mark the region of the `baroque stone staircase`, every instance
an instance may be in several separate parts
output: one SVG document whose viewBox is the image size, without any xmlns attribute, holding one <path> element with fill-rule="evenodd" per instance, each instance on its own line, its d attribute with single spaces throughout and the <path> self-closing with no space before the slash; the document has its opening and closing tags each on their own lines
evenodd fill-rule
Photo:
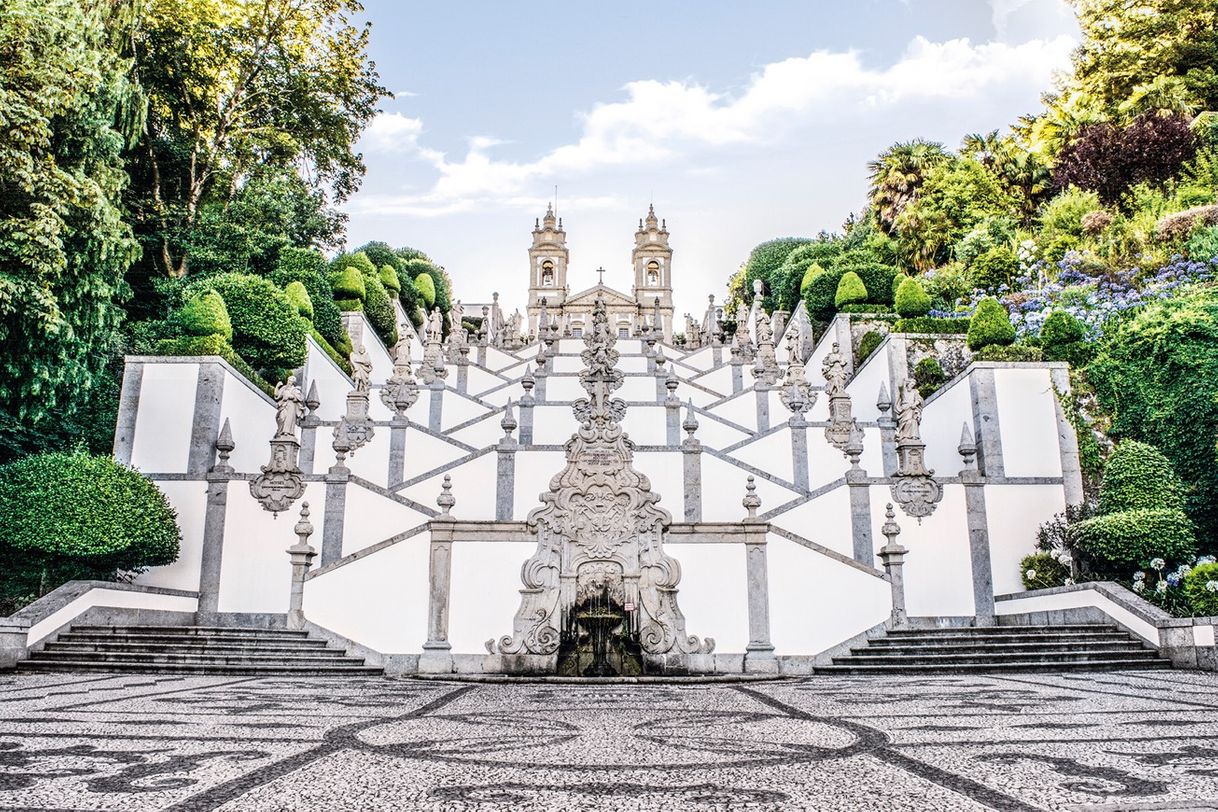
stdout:
<svg viewBox="0 0 1218 812">
<path fill-rule="evenodd" d="M 367 665 L 363 659 L 352 657 L 303 631 L 276 629 L 195 626 L 101 626 L 75 625 L 17 664 L 20 671 L 79 671 L 162 672 L 239 675 L 295 674 L 300 675 L 361 675 L 382 674 L 383 668 Z"/>
<path fill-rule="evenodd" d="M 869 640 L 865 646 L 852 648 L 850 655 L 833 657 L 833 665 L 815 667 L 815 673 L 879 674 L 930 674 L 1171 668 L 1171 662 L 1130 634 L 1113 625 L 1077 624 L 1046 626 L 1012 626 L 890 630 L 881 637 Z"/>
</svg>

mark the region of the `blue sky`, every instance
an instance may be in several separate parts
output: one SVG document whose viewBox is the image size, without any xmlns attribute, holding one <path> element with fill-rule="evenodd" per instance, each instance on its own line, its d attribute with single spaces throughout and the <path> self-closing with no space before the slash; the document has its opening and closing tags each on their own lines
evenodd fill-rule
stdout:
<svg viewBox="0 0 1218 812">
<path fill-rule="evenodd" d="M 678 312 L 701 310 L 707 293 L 722 295 L 725 280 L 760 240 L 837 229 L 848 213 L 863 206 L 867 161 L 891 142 L 921 136 L 957 145 L 964 134 L 1008 126 L 1019 114 L 1035 111 L 1055 72 L 1066 69 L 1078 29 L 1065 0 L 857 0 L 853 2 L 681 0 L 677 2 L 593 3 L 414 2 L 363 0 L 373 26 L 371 54 L 395 99 L 387 100 L 360 144 L 369 170 L 362 189 L 348 204 L 350 246 L 374 239 L 419 247 L 448 268 L 461 299 L 482 302 L 498 290 L 510 309 L 523 303 L 531 226 L 557 187 L 572 256 L 569 281 L 574 291 L 593 284 L 598 264 L 607 268 L 606 283 L 629 290 L 632 232 L 652 199 L 671 230 Z"/>
</svg>

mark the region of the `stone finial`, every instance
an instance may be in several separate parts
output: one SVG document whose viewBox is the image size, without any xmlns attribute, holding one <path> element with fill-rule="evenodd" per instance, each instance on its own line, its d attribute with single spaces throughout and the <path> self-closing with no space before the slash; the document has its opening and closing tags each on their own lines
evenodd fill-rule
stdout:
<svg viewBox="0 0 1218 812">
<path fill-rule="evenodd" d="M 963 460 L 964 466 L 966 470 L 974 470 L 977 450 L 973 434 L 968 421 L 964 421 L 962 427 L 961 438 L 957 449 Z"/>
<path fill-rule="evenodd" d="M 516 418 L 514 417 L 512 400 L 509 398 L 504 409 L 504 415 L 500 422 L 501 427 L 505 433 L 505 438 L 511 438 L 512 433 L 517 429 L 518 425 Z"/>
<path fill-rule="evenodd" d="M 687 405 L 686 416 L 681 426 L 688 435 L 686 442 L 694 441 L 694 436 L 699 427 L 699 424 L 695 415 L 691 398 Z"/>
<path fill-rule="evenodd" d="M 901 531 L 900 527 L 895 521 L 895 512 L 892 503 L 886 504 L 885 521 L 881 529 L 881 533 L 885 537 L 887 546 L 892 547 L 898 546 L 896 540 Z"/>
<path fill-rule="evenodd" d="M 662 346 L 657 346 L 655 352 L 655 361 L 657 372 L 658 373 L 662 372 L 667 361 L 662 349 Z"/>
<path fill-rule="evenodd" d="M 665 387 L 667 391 L 667 400 L 671 402 L 679 402 L 676 396 L 676 392 L 679 386 L 679 380 L 673 369 L 669 369 L 665 382 Z"/>
<path fill-rule="evenodd" d="M 333 438 L 332 447 L 336 454 L 336 462 L 331 471 L 336 473 L 340 470 L 345 470 L 345 461 L 352 447 L 349 431 L 349 424 L 345 416 L 342 416 L 333 431 Z"/>
<path fill-rule="evenodd" d="M 852 470 L 859 470 L 861 456 L 863 452 L 865 435 L 863 430 L 859 425 L 857 419 L 852 419 L 850 428 L 844 450 L 845 454 L 850 461 Z"/>
<path fill-rule="evenodd" d="M 890 626 L 899 629 L 907 624 L 903 571 L 903 556 L 909 551 L 898 543 L 897 538 L 901 530 L 895 519 L 895 513 L 892 503 L 886 505 L 886 520 L 880 530 L 887 542 L 878 552 L 890 584 L 891 604 Z"/>
<path fill-rule="evenodd" d="M 307 547 L 310 536 L 314 533 L 314 528 L 309 519 L 310 515 L 309 504 L 307 501 L 302 503 L 299 519 L 294 528 L 294 532 L 299 538 L 298 544 L 302 547 Z"/>
<path fill-rule="evenodd" d="M 455 497 L 451 494 L 452 489 L 451 478 L 450 474 L 445 474 L 443 478 L 441 494 L 437 497 L 436 502 L 441 509 L 441 518 L 452 519 L 451 511 L 456 502 Z"/>
<path fill-rule="evenodd" d="M 218 460 L 211 470 L 216 473 L 232 473 L 233 469 L 229 462 L 229 458 L 236 445 L 232 436 L 229 418 L 225 418 L 220 431 L 214 443 L 218 456 Z"/>
<path fill-rule="evenodd" d="M 310 384 L 306 398 L 305 403 L 308 410 L 308 416 L 314 417 L 321 403 L 318 391 L 317 380 L 313 379 Z"/>
<path fill-rule="evenodd" d="M 886 382 L 882 381 L 877 398 L 876 405 L 882 420 L 887 414 L 892 406 L 892 399 Z"/>
<path fill-rule="evenodd" d="M 532 393 L 536 383 L 535 377 L 531 369 L 526 366 L 526 373 L 521 379 L 521 384 L 525 394 L 521 400 L 532 399 Z"/>
<path fill-rule="evenodd" d="M 746 489 L 746 494 L 742 500 L 742 505 L 747 511 L 747 515 L 745 521 L 757 521 L 757 512 L 761 505 L 761 501 L 756 492 L 755 478 L 750 474 L 747 478 Z"/>
</svg>

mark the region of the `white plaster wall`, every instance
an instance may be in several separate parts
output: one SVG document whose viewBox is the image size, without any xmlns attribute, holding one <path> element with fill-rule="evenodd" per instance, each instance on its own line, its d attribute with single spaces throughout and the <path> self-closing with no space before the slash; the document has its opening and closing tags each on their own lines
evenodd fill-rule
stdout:
<svg viewBox="0 0 1218 812">
<path fill-rule="evenodd" d="M 411 427 L 406 430 L 404 481 L 438 469 L 469 454 L 465 450 L 454 445 L 445 438 L 435 436 L 415 427 Z"/>
<path fill-rule="evenodd" d="M 678 561 L 682 574 L 677 601 L 686 621 L 686 633 L 714 639 L 716 653 L 742 653 L 748 643 L 747 588 L 744 545 L 724 543 L 675 543 L 670 541 L 665 547 L 666 553 Z"/>
<path fill-rule="evenodd" d="M 889 346 L 886 339 L 857 371 L 846 388 L 852 400 L 852 414 L 858 419 L 864 421 L 876 421 L 879 417 L 879 411 L 876 405 L 882 384 L 888 388 L 890 399 L 894 398 L 889 378 L 888 353 Z M 817 378 L 823 380 L 817 367 Z M 893 416 L 890 408 L 889 417 Z"/>
<path fill-rule="evenodd" d="M 713 365 L 713 351 L 711 347 L 704 347 L 680 357 L 681 363 L 700 371 L 704 371 L 710 369 Z"/>
<path fill-rule="evenodd" d="M 999 431 L 1002 442 L 1004 470 L 1007 477 L 1061 477 L 1061 460 L 1056 418 L 1055 396 L 1049 370 L 1044 368 L 995 368 L 995 388 L 999 414 Z"/>
<path fill-rule="evenodd" d="M 143 371 L 139 403 L 132 446 L 132 466 L 146 473 L 183 473 L 187 467 L 192 429 L 199 365 L 194 363 L 145 363 Z"/>
<path fill-rule="evenodd" d="M 834 560 L 770 533 L 767 548 L 770 605 L 771 639 L 777 654 L 818 654 L 884 621 L 891 612 L 890 590 L 886 581 Z"/>
<path fill-rule="evenodd" d="M 345 397 L 353 385 L 350 379 L 318 346 L 311 336 L 307 340 L 308 351 L 303 382 L 301 388 L 307 394 L 311 381 L 316 381 L 320 403 L 317 413 L 321 420 L 338 420 L 345 412 Z"/>
<path fill-rule="evenodd" d="M 655 401 L 657 397 L 656 378 L 651 376 L 644 377 L 625 377 L 622 385 L 613 395 L 628 401 Z"/>
<path fill-rule="evenodd" d="M 449 638 L 454 654 L 486 654 L 485 641 L 512 634 L 512 620 L 520 604 L 521 566 L 536 550 L 536 544 L 528 542 L 457 542 L 452 545 L 452 577 L 450 589 L 450 615 Z"/>
<path fill-rule="evenodd" d="M 584 365 L 581 358 L 577 356 L 559 356 L 552 359 L 552 370 L 555 374 L 568 373 L 577 373 L 583 369 Z M 622 367 L 619 362 L 619 369 Z"/>
<path fill-rule="evenodd" d="M 534 444 L 546 445 L 563 444 L 569 439 L 576 427 L 570 405 L 545 405 L 534 407 Z"/>
<path fill-rule="evenodd" d="M 95 588 L 85 593 L 30 627 L 27 639 L 30 645 L 37 643 L 90 608 L 101 607 L 144 609 L 156 609 L 168 611 L 193 612 L 197 610 L 197 598 L 191 597 Z"/>
<path fill-rule="evenodd" d="M 346 463 L 352 474 L 381 485 L 387 484 L 391 439 L 389 427 L 375 427 L 375 433 L 369 442 L 348 455 Z M 319 438 L 332 439 L 332 433 L 328 436 L 319 432 Z"/>
<path fill-rule="evenodd" d="M 499 372 L 507 368 L 520 363 L 521 359 L 493 347 L 488 347 L 486 353 L 486 366 L 493 371 Z M 477 349 L 471 349 L 471 357 L 476 358 Z M 531 355 L 535 355 L 536 351 L 535 346 Z"/>
<path fill-rule="evenodd" d="M 539 495 L 548 491 L 550 480 L 565 467 L 565 454 L 560 451 L 529 451 L 517 453 L 516 458 L 514 505 L 514 518 L 524 520 L 532 509 L 540 506 Z"/>
<path fill-rule="evenodd" d="M 443 401 L 441 419 L 441 426 L 446 431 L 473 418 L 486 414 L 489 410 L 475 401 L 451 389 L 446 389 L 443 393 Z"/>
<path fill-rule="evenodd" d="M 622 425 L 632 441 L 640 445 L 667 445 L 667 423 L 666 408 L 661 406 L 654 407 L 648 406 L 632 406 L 627 409 L 625 418 Z M 571 421 L 571 429 L 575 427 L 573 417 Z"/>
<path fill-rule="evenodd" d="M 342 566 L 305 583 L 304 613 L 310 621 L 375 650 L 386 653 L 418 653 L 427 637 L 427 620 L 429 564 L 429 535 L 424 533 Z"/>
<path fill-rule="evenodd" d="M 221 406 L 221 427 L 225 419 L 229 420 L 235 446 L 230 458 L 230 464 L 239 472 L 257 472 L 268 462 L 270 451 L 269 441 L 275 432 L 275 407 L 270 404 L 260 391 L 256 391 L 242 378 L 226 371 Z"/>
<path fill-rule="evenodd" d="M 569 376 L 558 376 L 552 375 L 547 378 L 545 394 L 548 401 L 572 401 L 586 396 L 586 393 L 580 385 L 577 377 Z M 614 396 L 623 397 L 620 390 Z"/>
<path fill-rule="evenodd" d="M 182 534 L 179 556 L 172 564 L 153 568 L 138 576 L 135 582 L 144 585 L 195 591 L 199 590 L 199 582 L 206 503 L 207 483 L 197 481 L 170 481 L 160 480 L 155 483 L 164 494 L 177 514 L 177 522 Z"/>
<path fill-rule="evenodd" d="M 504 434 L 500 424 L 502 413 L 490 413 L 476 423 L 459 430 L 448 433 L 452 438 L 468 444 L 476 448 L 484 448 L 488 446 L 497 444 Z M 521 415 L 517 409 L 515 415 L 519 423 Z M 519 437 L 519 431 L 514 436 Z"/>
<path fill-rule="evenodd" d="M 703 488 L 702 493 L 702 513 L 704 521 L 740 521 L 747 513 L 740 503 L 746 492 L 747 472 L 731 464 L 704 453 L 701 459 Z M 765 512 L 789 501 L 797 496 L 796 492 L 763 478 L 755 478 L 757 496 L 762 500 L 761 512 Z"/>
<path fill-rule="evenodd" d="M 896 505 L 896 521 L 902 529 L 897 541 L 907 549 L 904 570 L 907 610 L 911 616 L 968 616 L 974 614 L 971 561 L 963 485 L 946 485 L 942 500 L 933 514 L 919 521 L 906 515 Z M 884 522 L 885 504 L 893 501 L 889 486 L 878 485 L 871 488 L 872 535 L 876 551 L 886 543 L 880 529 Z M 871 565 L 879 567 L 878 555 Z"/>
<path fill-rule="evenodd" d="M 795 507 L 773 518 L 772 523 L 797 534 L 809 540 L 849 557 L 853 557 L 853 541 L 849 495 L 848 488 L 843 485 Z"/>
<path fill-rule="evenodd" d="M 810 489 L 816 489 L 841 478 L 850 466 L 845 454 L 826 439 L 824 426 L 810 426 L 806 429 L 810 471 L 809 480 Z M 882 457 L 882 450 L 877 435 L 870 444 L 865 436 L 864 447 L 865 458 L 870 449 L 869 445 L 875 446 L 874 451 Z M 865 469 L 877 476 L 882 475 L 882 463 L 876 467 Z M 865 467 L 865 459 L 860 461 L 860 465 Z"/>
<path fill-rule="evenodd" d="M 286 549 L 296 542 L 293 528 L 303 501 L 310 504 L 314 526 L 320 531 L 325 503 L 325 483 L 306 483 L 306 494 L 291 509 L 278 517 L 266 510 L 250 496 L 248 483 L 244 481 L 229 482 L 218 606 L 220 612 L 261 612 L 282 613 L 287 611 L 290 586 L 291 566 Z M 311 544 L 319 549 L 321 538 L 315 533 Z"/>
<path fill-rule="evenodd" d="M 1095 590 L 1087 589 L 1051 595 L 1030 595 L 1006 601 L 996 602 L 996 614 L 1002 615 L 1057 611 L 1061 610 L 1088 607 L 1095 607 L 1112 617 L 1115 621 L 1154 645 L 1159 646 L 1158 629 L 1154 626 Z"/>
<path fill-rule="evenodd" d="M 717 419 L 714 411 L 709 414 L 695 414 L 699 427 L 694 436 L 706 447 L 717 449 L 722 449 L 747 439 L 749 435 Z M 686 418 L 683 410 L 681 417 L 682 421 Z M 686 436 L 682 429 L 682 439 Z"/>
<path fill-rule="evenodd" d="M 720 395 L 716 393 L 705 390 L 697 386 L 691 385 L 686 385 L 684 379 L 676 392 L 678 398 L 684 403 L 691 402 L 696 406 L 700 408 L 704 408 L 708 405 L 720 399 Z"/>
<path fill-rule="evenodd" d="M 711 409 L 713 413 L 751 431 L 757 431 L 757 416 L 756 395 L 752 390 L 745 390 Z"/>
<path fill-rule="evenodd" d="M 791 433 L 789 428 L 784 427 L 731 452 L 732 456 L 758 469 L 789 482 L 793 481 L 793 459 Z"/>
<path fill-rule="evenodd" d="M 722 396 L 728 396 L 732 391 L 732 375 L 730 365 L 725 365 L 701 375 L 695 376 L 694 380 L 701 386 L 714 390 Z"/>
<path fill-rule="evenodd" d="M 429 521 L 428 516 L 367 489 L 355 483 L 349 483 L 346 493 L 342 555 L 346 556 Z M 314 547 L 319 547 L 320 539 L 315 539 Z"/>
<path fill-rule="evenodd" d="M 646 357 L 634 355 L 624 356 L 619 358 L 618 367 L 623 373 L 646 373 L 648 370 L 648 361 Z M 582 371 L 582 361 L 575 371 Z"/>
<path fill-rule="evenodd" d="M 989 485 L 985 487 L 987 522 L 991 551 L 991 562 L 995 594 L 1004 594 L 1023 591 L 1019 568 L 1019 560 L 1035 551 L 1036 533 L 1040 525 L 1065 509 L 1064 489 L 1059 485 Z"/>
<path fill-rule="evenodd" d="M 958 451 L 963 426 L 967 424 L 973 433 L 975 443 L 978 435 L 974 422 L 969 377 L 965 376 L 946 389 L 940 391 L 924 409 L 921 436 L 926 444 L 925 457 L 927 466 L 939 476 L 954 477 L 963 467 L 963 460 Z"/>
<path fill-rule="evenodd" d="M 467 391 L 476 395 L 491 389 L 502 386 L 505 381 L 497 376 L 490 374 L 471 362 L 467 369 Z M 451 384 L 456 386 L 456 367 L 451 373 Z M 514 391 L 522 394 L 523 390 L 517 385 Z M 520 394 L 513 394 L 512 398 L 517 398 Z"/>
<path fill-rule="evenodd" d="M 490 452 L 456 466 L 440 471 L 404 490 L 403 495 L 429 507 L 435 507 L 435 501 L 441 492 L 444 473 L 451 476 L 452 493 L 457 502 L 451 513 L 461 519 L 480 520 L 493 520 L 495 516 L 497 473 L 497 453 Z"/>
<path fill-rule="evenodd" d="M 679 450 L 670 452 L 640 452 L 635 455 L 635 468 L 648 477 L 653 492 L 661 495 L 660 506 L 672 513 L 674 521 L 684 521 L 684 495 L 682 454 Z"/>
</svg>

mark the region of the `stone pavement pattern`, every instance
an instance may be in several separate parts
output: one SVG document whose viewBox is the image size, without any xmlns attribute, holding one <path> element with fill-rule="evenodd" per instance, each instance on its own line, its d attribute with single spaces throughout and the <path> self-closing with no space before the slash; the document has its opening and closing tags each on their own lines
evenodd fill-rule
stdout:
<svg viewBox="0 0 1218 812">
<path fill-rule="evenodd" d="M 374 678 L 309 679 L 170 676 L 28 675 L 0 677 L 0 810 L 156 810 L 585 809 L 646 810 L 733 808 L 851 810 L 1218 809 L 1218 675 L 1193 672 L 1125 673 L 914 678 L 820 677 L 800 682 L 655 686 L 477 685 Z"/>
</svg>

